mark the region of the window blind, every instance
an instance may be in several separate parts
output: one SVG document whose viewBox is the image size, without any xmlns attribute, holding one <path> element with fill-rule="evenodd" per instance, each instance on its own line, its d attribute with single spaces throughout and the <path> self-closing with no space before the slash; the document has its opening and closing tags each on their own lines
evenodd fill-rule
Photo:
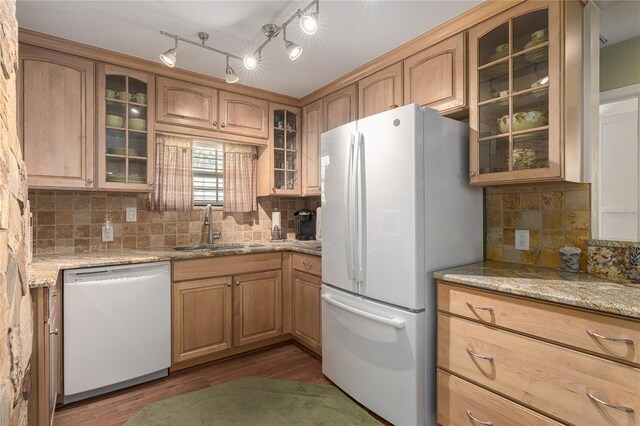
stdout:
<svg viewBox="0 0 640 426">
<path fill-rule="evenodd" d="M 192 157 L 193 177 L 194 205 L 198 206 L 210 204 L 213 205 L 223 205 L 223 166 L 224 150 L 222 144 L 193 139 Z"/>
</svg>

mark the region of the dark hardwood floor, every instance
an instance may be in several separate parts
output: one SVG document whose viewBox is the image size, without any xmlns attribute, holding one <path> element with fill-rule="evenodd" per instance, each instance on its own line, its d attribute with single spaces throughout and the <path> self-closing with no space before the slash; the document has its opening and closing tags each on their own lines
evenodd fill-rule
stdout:
<svg viewBox="0 0 640 426">
<path fill-rule="evenodd" d="M 71 425 L 121 425 L 148 404 L 159 400 L 223 383 L 235 379 L 248 376 L 255 376 L 332 385 L 332 383 L 322 375 L 320 359 L 294 343 L 288 343 L 268 348 L 175 373 L 168 377 L 127 389 L 73 404 L 57 409 L 54 418 L 54 426 Z"/>
</svg>

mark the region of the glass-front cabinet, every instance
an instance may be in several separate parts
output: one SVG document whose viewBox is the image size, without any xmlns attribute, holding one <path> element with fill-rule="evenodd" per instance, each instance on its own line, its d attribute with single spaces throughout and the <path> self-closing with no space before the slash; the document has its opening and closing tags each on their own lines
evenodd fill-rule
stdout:
<svg viewBox="0 0 640 426">
<path fill-rule="evenodd" d="M 561 90 L 563 86 L 562 57 L 563 29 L 561 23 L 562 2 L 550 1 L 526 2 L 472 28 L 469 33 L 470 75 L 470 183 L 481 185 L 533 181 L 558 180 L 563 178 L 563 158 Z"/>
<path fill-rule="evenodd" d="M 99 67 L 97 100 L 98 106 L 98 138 L 99 144 L 98 189 L 118 189 L 136 191 L 148 191 L 152 189 L 154 148 L 153 144 L 154 80 L 152 75 L 102 63 Z"/>
<path fill-rule="evenodd" d="M 271 174 L 271 193 L 275 195 L 301 195 L 300 168 L 301 159 L 300 150 L 300 109 L 282 105 L 275 104 L 271 104 L 270 111 L 270 121 L 272 130 L 272 134 L 270 143 L 271 147 L 271 163 L 272 167 Z"/>
</svg>

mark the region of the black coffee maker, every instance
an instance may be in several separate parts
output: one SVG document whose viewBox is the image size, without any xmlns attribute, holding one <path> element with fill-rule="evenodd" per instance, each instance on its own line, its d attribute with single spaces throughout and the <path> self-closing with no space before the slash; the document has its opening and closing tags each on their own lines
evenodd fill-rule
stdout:
<svg viewBox="0 0 640 426">
<path fill-rule="evenodd" d="M 295 238 L 298 240 L 315 240 L 316 226 L 316 212 L 306 209 L 302 209 L 294 213 L 295 233 Z"/>
</svg>

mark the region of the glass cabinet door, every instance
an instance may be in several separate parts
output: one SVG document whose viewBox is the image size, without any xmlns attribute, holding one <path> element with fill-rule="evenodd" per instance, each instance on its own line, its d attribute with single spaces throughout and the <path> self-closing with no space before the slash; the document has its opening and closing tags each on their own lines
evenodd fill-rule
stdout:
<svg viewBox="0 0 640 426">
<path fill-rule="evenodd" d="M 116 67 L 104 66 L 104 93 L 99 94 L 103 99 L 101 107 L 104 112 L 104 116 L 100 117 L 103 124 L 100 128 L 100 139 L 103 144 L 103 153 L 104 157 L 101 162 L 99 182 L 104 182 L 103 186 L 108 187 L 134 188 L 149 189 L 149 168 L 152 134 L 150 129 L 153 118 L 150 114 L 152 109 L 149 103 L 150 94 L 149 81 L 146 74 L 138 75 Z"/>
<path fill-rule="evenodd" d="M 272 110 L 273 128 L 273 193 L 295 194 L 300 192 L 299 173 L 299 142 L 298 138 L 299 116 L 299 112 L 292 109 L 277 106 Z"/>
<path fill-rule="evenodd" d="M 472 162 L 476 161 L 475 170 L 472 163 L 471 181 L 490 181 L 493 177 L 482 175 L 498 174 L 495 179 L 501 181 L 510 180 L 505 173 L 540 170 L 529 176 L 542 178 L 552 175 L 559 166 L 559 139 L 557 132 L 559 113 L 551 114 L 552 107 L 558 103 L 559 71 L 549 72 L 559 69 L 559 58 L 552 55 L 558 48 L 559 40 L 550 40 L 550 25 L 557 28 L 557 23 L 550 22 L 550 10 L 555 6 L 550 3 L 537 7 L 527 5 L 531 10 L 516 14 L 500 23 L 496 22 L 489 28 L 479 28 L 477 38 L 471 30 L 472 42 L 472 68 L 472 102 L 470 114 L 472 130 L 471 151 L 475 157 Z M 526 175 L 515 173 L 513 179 L 527 179 Z"/>
</svg>

